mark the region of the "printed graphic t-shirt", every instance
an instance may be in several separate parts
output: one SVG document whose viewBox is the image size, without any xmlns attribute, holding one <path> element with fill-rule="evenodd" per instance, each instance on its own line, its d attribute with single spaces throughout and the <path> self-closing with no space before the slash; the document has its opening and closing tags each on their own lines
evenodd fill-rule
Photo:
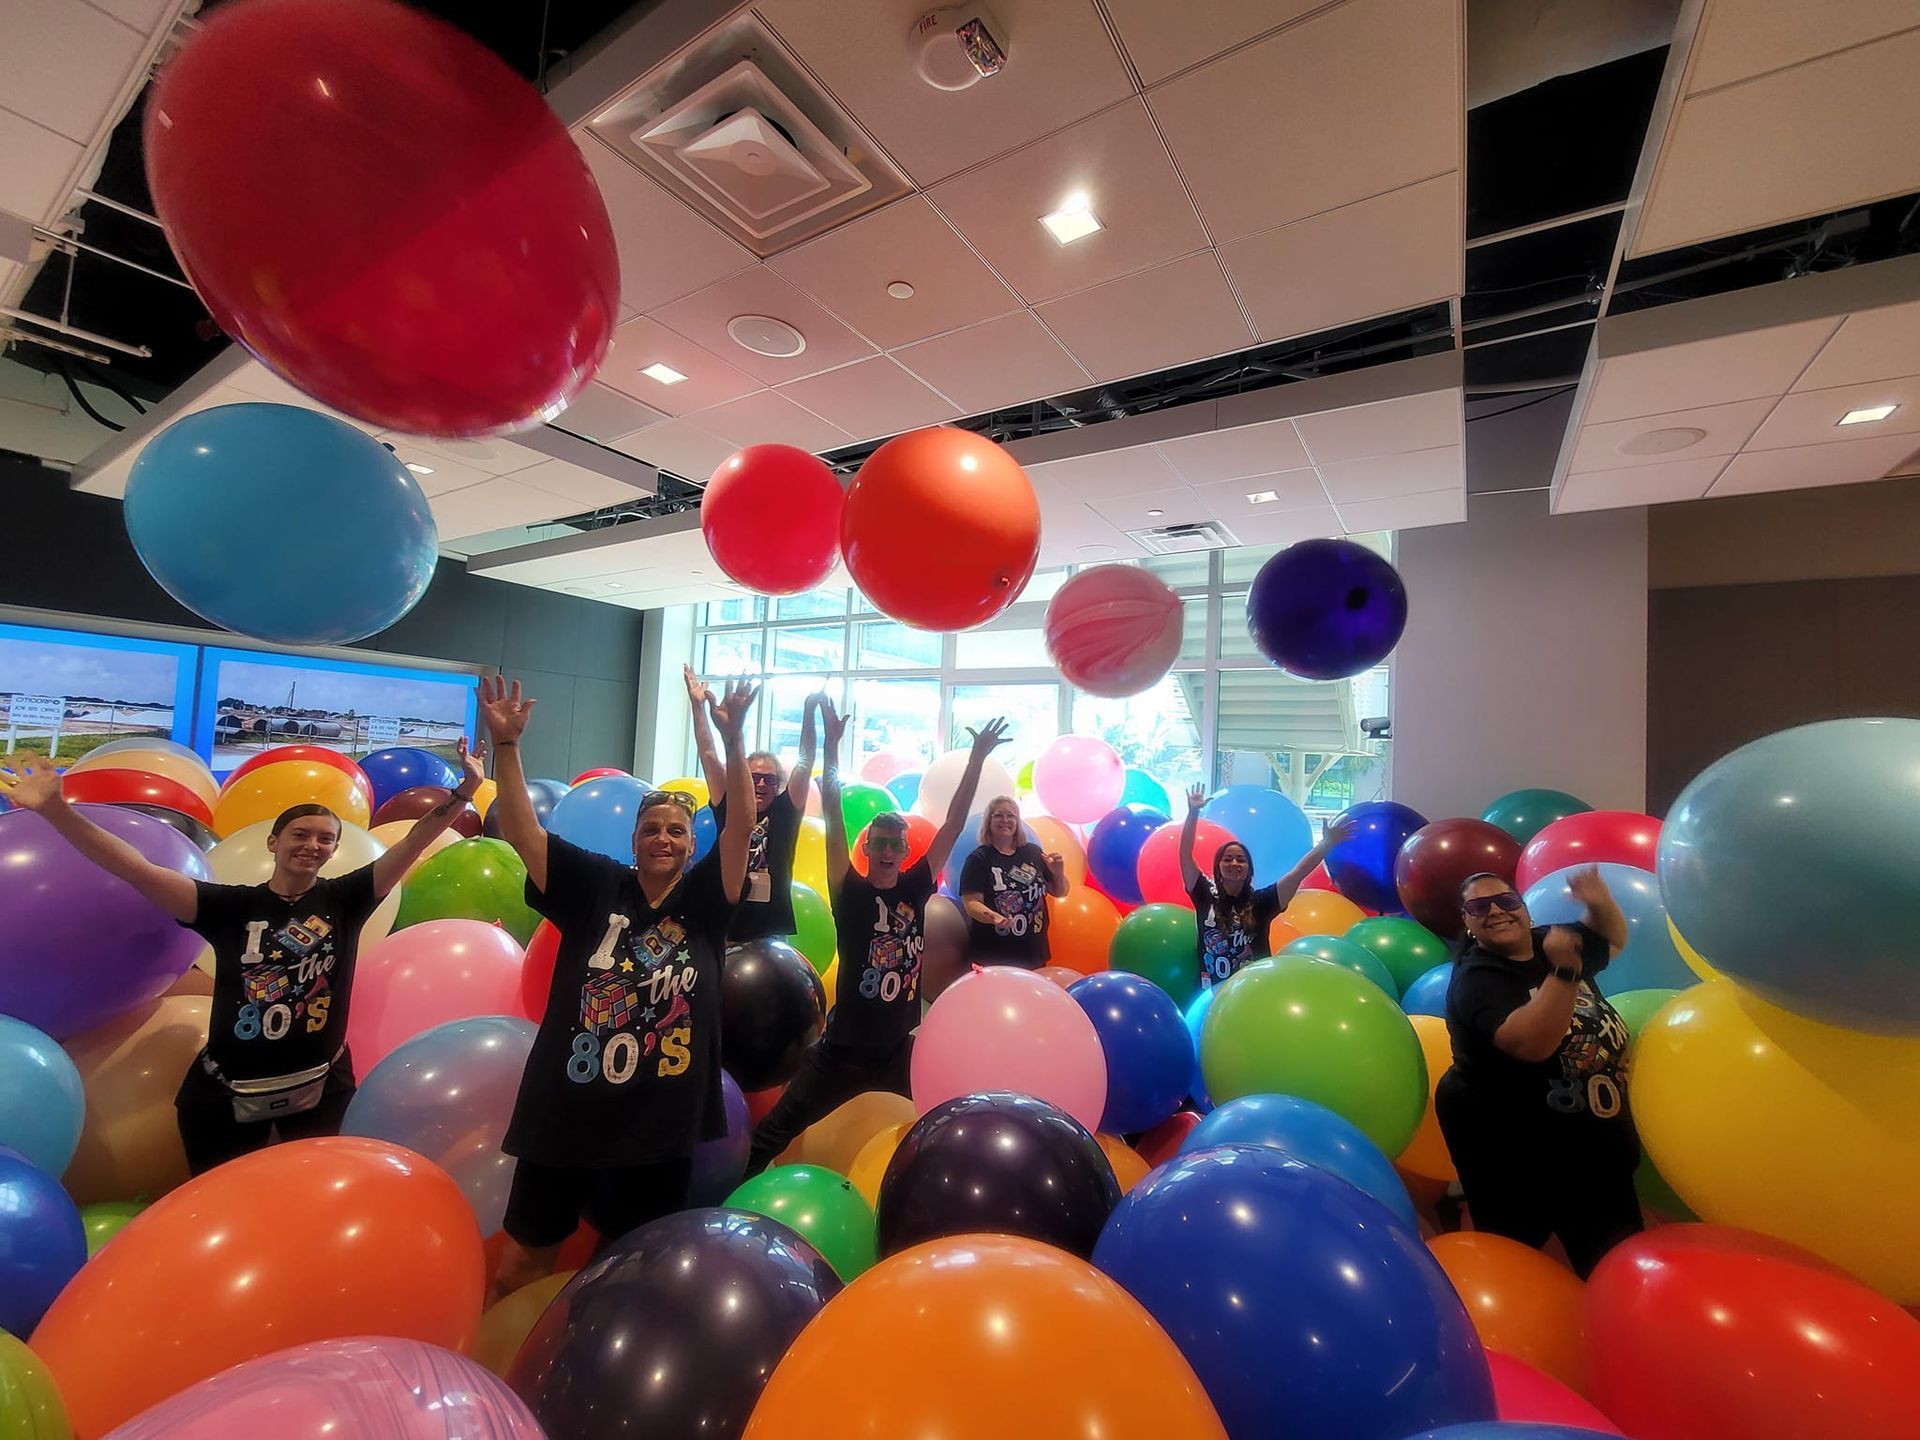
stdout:
<svg viewBox="0 0 1920 1440">
<path fill-rule="evenodd" d="M 989 925 L 969 917 L 969 956 L 974 962 L 1040 967 L 1049 959 L 1047 892 L 1048 870 L 1045 852 L 1031 842 L 1020 844 L 1010 856 L 989 845 L 978 846 L 968 857 L 962 869 L 959 890 L 961 894 L 981 893 L 985 904 L 1005 917 L 1004 923 Z"/>
<path fill-rule="evenodd" d="M 888 1052 L 903 1041 L 920 1019 L 919 994 L 926 904 L 937 889 L 933 873 L 925 857 L 900 873 L 894 886 L 883 889 L 849 869 L 832 904 L 841 966 L 835 1006 L 829 1015 L 824 1038 L 829 1044 L 854 1049 Z"/>
<path fill-rule="evenodd" d="M 747 876 L 740 903 L 729 926 L 727 939 L 736 942 L 765 937 L 784 938 L 794 933 L 792 894 L 792 869 L 802 813 L 784 788 L 757 819 L 749 841 Z M 722 796 L 711 807 L 717 826 L 724 830 L 726 802 Z"/>
<path fill-rule="evenodd" d="M 698 1141 L 725 1134 L 720 1066 L 720 978 L 726 928 L 733 908 L 725 896 L 717 852 L 689 869 L 658 908 L 649 905 L 633 869 L 549 835 L 546 891 L 526 885 L 527 902 L 561 931 L 554 975 L 502 1150 L 543 1164 L 591 1167 L 624 1166 L 689 1155 Z"/>
<path fill-rule="evenodd" d="M 298 900 L 283 899 L 266 884 L 245 886 L 198 882 L 195 917 L 183 925 L 204 937 L 215 952 L 215 972 L 207 1051 L 225 1079 L 249 1081 L 292 1075 L 330 1063 L 344 1043 L 360 930 L 378 904 L 370 865 L 341 876 L 317 879 Z"/>
<path fill-rule="evenodd" d="M 1270 925 L 1282 908 L 1274 884 L 1254 889 L 1246 906 L 1223 905 L 1211 878 L 1201 875 L 1189 893 L 1196 909 L 1198 960 L 1201 985 L 1205 989 L 1224 982 L 1245 965 L 1270 954 Z"/>
</svg>

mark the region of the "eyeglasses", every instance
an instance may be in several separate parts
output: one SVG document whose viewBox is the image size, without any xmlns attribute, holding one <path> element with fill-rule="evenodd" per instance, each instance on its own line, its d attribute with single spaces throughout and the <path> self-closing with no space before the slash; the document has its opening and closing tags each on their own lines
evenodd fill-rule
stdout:
<svg viewBox="0 0 1920 1440">
<path fill-rule="evenodd" d="M 1521 896 L 1514 891 L 1508 890 L 1494 894 L 1469 898 L 1464 901 L 1462 907 L 1466 915 L 1477 920 L 1484 920 L 1495 907 L 1509 913 L 1518 913 L 1523 909 L 1524 903 Z"/>
<path fill-rule="evenodd" d="M 675 804 L 693 814 L 699 807 L 696 797 L 688 792 L 680 790 L 656 790 L 647 793 L 640 802 L 639 810 L 643 811 L 664 804 Z"/>
</svg>

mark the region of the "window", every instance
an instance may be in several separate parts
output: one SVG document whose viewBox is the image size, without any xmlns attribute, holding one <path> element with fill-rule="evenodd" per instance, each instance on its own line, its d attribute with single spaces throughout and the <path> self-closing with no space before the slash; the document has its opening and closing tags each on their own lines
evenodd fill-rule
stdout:
<svg viewBox="0 0 1920 1440">
<path fill-rule="evenodd" d="M 845 708 L 845 680 L 820 676 L 777 675 L 769 679 L 756 708 L 763 708 L 764 744 L 760 746 L 780 756 L 785 763 L 790 763 L 799 747 L 806 698 L 823 687 L 838 708 Z"/>
<path fill-rule="evenodd" d="M 1035 757 L 1059 735 L 1059 685 L 1050 683 L 956 685 L 953 689 L 947 749 L 960 749 L 970 744 L 969 730 L 980 727 L 997 716 L 1007 719 L 1011 738 L 1005 753 L 1023 761 Z M 1019 769 L 1017 762 L 1008 768 Z"/>
<path fill-rule="evenodd" d="M 1053 662 L 1046 649 L 1042 630 L 1038 628 L 989 628 L 960 632 L 956 637 L 956 665 L 962 669 L 1053 668 Z"/>
<path fill-rule="evenodd" d="M 1171 795 L 1204 781 L 1200 723 L 1205 676 L 1190 673 L 1171 675 L 1140 695 L 1116 699 L 1077 693 L 1072 707 L 1072 733 L 1101 737 L 1112 745 L 1129 767 L 1143 770 L 1164 784 Z"/>
<path fill-rule="evenodd" d="M 943 638 L 940 634 L 918 630 L 892 621 L 882 620 L 860 623 L 855 626 L 857 664 L 861 669 L 876 670 L 938 668 L 942 659 Z"/>
<path fill-rule="evenodd" d="M 780 621 L 828 616 L 843 616 L 848 610 L 848 592 L 844 589 L 821 589 L 788 596 L 776 597 L 773 601 L 774 613 L 772 618 Z"/>
<path fill-rule="evenodd" d="M 858 679 L 852 682 L 853 718 L 850 724 L 851 752 L 842 762 L 847 772 L 856 775 L 873 755 L 887 751 L 899 758 L 908 770 L 920 770 L 936 758 L 940 701 L 940 680 L 933 678 Z"/>
<path fill-rule="evenodd" d="M 757 673 L 761 667 L 763 630 L 752 629 L 711 632 L 704 637 L 698 668 L 704 676 L 714 677 Z"/>
<path fill-rule="evenodd" d="M 836 624 L 824 626 L 779 627 L 772 630 L 773 658 L 770 668 L 774 673 L 807 672 L 833 672 L 843 669 L 845 638 L 845 625 Z"/>
</svg>

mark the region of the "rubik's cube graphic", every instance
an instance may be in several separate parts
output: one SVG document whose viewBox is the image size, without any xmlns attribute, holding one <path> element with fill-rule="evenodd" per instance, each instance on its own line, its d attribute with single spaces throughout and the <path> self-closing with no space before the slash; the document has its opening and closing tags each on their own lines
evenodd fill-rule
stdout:
<svg viewBox="0 0 1920 1440">
<path fill-rule="evenodd" d="M 627 1027 L 639 1006 L 639 992 L 630 980 L 611 974 L 595 978 L 582 988 L 580 1026 L 596 1036 Z"/>
<path fill-rule="evenodd" d="M 243 990 L 247 1001 L 263 1006 L 283 1000 L 292 993 L 295 985 L 285 968 L 275 965 L 250 966 L 243 970 Z"/>
</svg>

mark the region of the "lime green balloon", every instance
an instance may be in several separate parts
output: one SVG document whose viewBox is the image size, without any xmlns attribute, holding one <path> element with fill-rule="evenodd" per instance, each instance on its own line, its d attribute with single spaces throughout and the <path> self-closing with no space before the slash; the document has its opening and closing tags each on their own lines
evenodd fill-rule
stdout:
<svg viewBox="0 0 1920 1440">
<path fill-rule="evenodd" d="M 1295 954 L 1247 965 L 1216 990 L 1202 1028 L 1200 1054 L 1207 1093 L 1216 1105 L 1251 1094 L 1286 1094 L 1309 1100 L 1333 1110 L 1363 1131 L 1389 1157 L 1398 1155 L 1412 1138 L 1425 1113 L 1429 1093 L 1426 1067 L 1419 1039 L 1408 1018 L 1379 986 L 1336 964 Z"/>
<path fill-rule="evenodd" d="M 21 1341 L 5 1331 L 0 1331 L 0 1440 L 72 1440 L 72 1432 L 60 1394 L 42 1361 Z"/>
<path fill-rule="evenodd" d="M 1608 1002 L 1618 1014 L 1627 1028 L 1630 1038 L 1637 1038 L 1645 1023 L 1664 1005 L 1682 992 L 1674 988 L 1647 988 L 1621 992 L 1608 997 Z"/>
<path fill-rule="evenodd" d="M 1657 1169 L 1650 1154 L 1644 1148 L 1633 1178 L 1636 1192 L 1644 1206 L 1670 1219 L 1693 1222 L 1699 1218 L 1674 1191 Z M 1647 988 L 1623 992 L 1608 997 L 1608 1003 L 1614 1008 L 1627 1028 L 1630 1038 L 1637 1038 L 1647 1021 L 1664 1005 L 1681 991 L 1669 988 Z"/>
<path fill-rule="evenodd" d="M 824 973 L 834 959 L 837 943 L 835 928 L 830 908 L 825 900 L 811 886 L 795 881 L 792 886 L 792 899 L 796 930 L 789 938 L 789 943 L 803 954 L 818 973 Z"/>
<path fill-rule="evenodd" d="M 1344 938 L 1364 947 L 1383 963 L 1394 979 L 1397 994 L 1403 994 L 1408 986 L 1435 966 L 1447 961 L 1451 954 L 1446 942 L 1416 921 L 1399 917 L 1374 917 L 1357 922 L 1346 931 Z"/>
<path fill-rule="evenodd" d="M 1283 955 L 1301 955 L 1339 965 L 1362 976 L 1381 988 L 1384 993 L 1397 1000 L 1401 989 L 1387 966 L 1365 947 L 1352 940 L 1332 935 L 1304 935 L 1287 944 L 1279 953 Z"/>
<path fill-rule="evenodd" d="M 862 783 L 856 783 L 842 787 L 841 798 L 842 813 L 850 842 L 857 836 L 876 815 L 898 811 L 898 806 L 892 794 L 883 787 Z"/>
<path fill-rule="evenodd" d="M 1200 989 L 1196 917 L 1192 909 L 1171 903 L 1153 903 L 1140 906 L 1123 918 L 1110 944 L 1109 963 L 1112 969 L 1132 973 L 1149 980 L 1165 991 L 1183 1011 Z"/>
<path fill-rule="evenodd" d="M 785 1224 L 811 1243 L 832 1266 L 843 1282 L 850 1282 L 876 1262 L 876 1220 L 873 1210 L 845 1176 L 824 1167 L 806 1165 L 776 1166 L 742 1183 L 724 1201 L 727 1206 L 761 1214 Z"/>
<path fill-rule="evenodd" d="M 1016 775 L 1016 785 L 1019 790 L 1029 792 L 1033 791 L 1033 774 L 1035 766 L 1035 760 L 1029 760 L 1020 767 Z"/>
<path fill-rule="evenodd" d="M 1510 792 L 1493 801 L 1482 814 L 1482 820 L 1506 831 L 1523 846 L 1549 824 L 1571 815 L 1591 811 L 1593 807 L 1572 794 L 1552 789 L 1530 788 Z"/>
<path fill-rule="evenodd" d="M 431 857 L 404 881 L 395 930 L 438 919 L 470 919 L 500 924 L 523 946 L 529 941 L 541 918 L 526 902 L 524 892 L 527 876 L 525 865 L 507 842 L 490 837 L 459 841 Z"/>
<path fill-rule="evenodd" d="M 147 1207 L 144 1201 L 118 1201 L 114 1202 L 100 1202 L 82 1207 L 79 1212 L 85 1229 L 88 1259 L 93 1258 L 105 1244 L 113 1238 Z"/>
</svg>

